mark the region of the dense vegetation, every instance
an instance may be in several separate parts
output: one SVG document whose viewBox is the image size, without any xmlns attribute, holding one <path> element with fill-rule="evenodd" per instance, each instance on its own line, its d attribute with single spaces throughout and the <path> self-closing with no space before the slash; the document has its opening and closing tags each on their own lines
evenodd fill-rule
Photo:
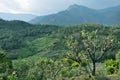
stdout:
<svg viewBox="0 0 120 80">
<path fill-rule="evenodd" d="M 119 80 L 120 71 L 119 66 L 120 68 L 119 60 L 120 62 L 120 37 L 119 35 L 120 31 L 120 27 L 118 26 L 106 26 L 94 24 L 85 24 L 68 27 L 63 27 L 51 25 L 32 25 L 28 23 L 26 23 L 22 21 L 8 21 L 0 20 L 0 73 L 0 80 L 102 80 L 100 79 L 107 80 Z"/>
<path fill-rule="evenodd" d="M 8 21 L 0 20 L 0 47 L 4 50 L 8 52 L 10 56 L 14 57 L 12 58 L 23 57 L 27 57 L 29 55 L 33 55 L 34 53 L 34 48 L 33 50 L 35 43 L 46 40 L 47 41 L 45 38 L 49 37 L 52 34 L 57 31 L 59 27 L 55 26 L 47 25 L 33 25 L 26 23 L 22 21 Z M 44 38 L 43 40 L 41 39 L 37 39 L 40 38 Z M 25 51 L 25 55 L 24 53 Z M 42 47 L 42 44 L 41 45 Z M 36 51 L 35 52 L 36 54 Z"/>
</svg>

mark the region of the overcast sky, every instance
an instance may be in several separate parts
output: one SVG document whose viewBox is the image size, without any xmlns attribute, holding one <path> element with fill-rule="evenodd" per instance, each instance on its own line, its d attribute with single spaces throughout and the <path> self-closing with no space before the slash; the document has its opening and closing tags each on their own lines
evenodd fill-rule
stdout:
<svg viewBox="0 0 120 80">
<path fill-rule="evenodd" d="M 104 8 L 109 7 L 120 5 L 120 0 L 0 0 L 0 12 L 15 13 L 25 13 L 39 15 L 45 15 L 55 13 L 59 11 L 64 10 L 69 6 L 73 4 L 77 4 L 86 6 L 92 8 L 96 9 L 100 9 Z"/>
</svg>

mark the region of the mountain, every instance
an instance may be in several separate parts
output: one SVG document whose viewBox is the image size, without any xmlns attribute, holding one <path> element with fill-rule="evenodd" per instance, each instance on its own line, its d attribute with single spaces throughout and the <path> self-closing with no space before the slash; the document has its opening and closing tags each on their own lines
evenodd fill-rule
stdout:
<svg viewBox="0 0 120 80">
<path fill-rule="evenodd" d="M 72 4 L 69 8 L 64 11 L 62 11 L 58 13 L 45 16 L 41 17 L 40 15 L 40 17 L 36 17 L 36 18 L 30 21 L 30 23 L 36 24 L 40 23 L 41 24 L 47 24 L 62 25 L 72 25 L 76 24 L 89 23 L 95 23 L 93 22 L 97 23 L 101 21 L 102 20 L 99 20 L 102 16 L 99 14 L 97 10 L 92 9 L 82 6 L 74 4 L 73 6 Z M 93 17 L 96 16 L 96 18 Z"/>
<path fill-rule="evenodd" d="M 112 24 L 116 25 L 120 25 L 120 5 L 118 6 L 112 7 L 100 10 L 98 10 L 102 13 L 100 14 L 103 14 L 106 20 L 105 19 L 105 24 L 112 25 Z"/>
<path fill-rule="evenodd" d="M 120 22 L 120 19 L 119 21 L 120 17 L 119 16 L 120 10 L 119 6 L 110 8 L 103 9 L 101 10 L 97 10 L 82 6 L 75 4 L 70 6 L 66 10 L 59 12 L 58 13 L 44 16 L 39 16 L 31 20 L 30 23 L 35 24 L 47 24 L 62 25 L 74 25 L 88 23 L 95 23 L 100 24 L 113 25 L 118 24 L 119 26 Z M 112 18 L 113 17 L 115 18 Z"/>
<path fill-rule="evenodd" d="M 35 15 L 27 14 L 18 14 L 6 13 L 2 13 L 1 11 L 0 15 L 0 19 L 1 18 L 5 20 L 19 20 L 26 21 L 27 22 L 36 17 Z"/>
</svg>

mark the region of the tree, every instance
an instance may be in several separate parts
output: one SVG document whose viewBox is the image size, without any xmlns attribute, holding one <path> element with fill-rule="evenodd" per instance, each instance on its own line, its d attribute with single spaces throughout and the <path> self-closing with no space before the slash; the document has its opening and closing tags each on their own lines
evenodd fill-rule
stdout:
<svg viewBox="0 0 120 80">
<path fill-rule="evenodd" d="M 116 55 L 116 61 L 118 61 L 119 63 L 119 69 L 120 71 L 120 49 L 119 49 Z"/>
<path fill-rule="evenodd" d="M 98 34 L 98 30 L 97 30 L 90 32 L 86 32 L 85 30 L 81 31 L 80 38 L 77 38 L 77 39 L 74 37 L 72 37 L 67 40 L 67 44 L 68 48 L 73 52 L 71 53 L 67 56 L 73 60 L 77 61 L 79 63 L 83 64 L 82 58 L 84 58 L 84 63 L 89 64 L 88 61 L 89 60 L 91 61 L 93 65 L 92 68 L 90 68 L 91 71 L 93 76 L 95 75 L 96 69 L 96 62 L 101 61 L 103 56 L 110 50 L 113 48 L 114 48 L 115 44 L 115 37 L 111 35 L 106 35 L 108 36 Z M 85 52 L 83 55 L 83 51 Z"/>
<path fill-rule="evenodd" d="M 63 67 L 64 66 L 61 62 L 61 60 L 59 61 L 51 61 L 53 60 L 49 61 L 48 66 L 47 64 L 49 71 L 49 73 L 51 80 L 57 80 L 57 77 L 59 73 Z"/>
<path fill-rule="evenodd" d="M 111 35 L 106 36 L 102 35 L 98 35 L 98 31 L 96 30 L 90 33 L 86 33 L 84 30 L 82 33 L 83 40 L 82 40 L 84 44 L 84 47 L 88 54 L 92 62 L 93 66 L 92 75 L 95 75 L 96 69 L 96 62 L 101 61 L 102 58 L 105 54 L 106 53 L 110 50 L 115 47 L 115 42 L 116 44 L 115 37 Z"/>
<path fill-rule="evenodd" d="M 32 80 L 48 80 L 46 79 L 53 80 L 57 80 L 59 72 L 60 72 L 63 67 L 63 65 L 61 61 L 62 60 L 56 61 L 51 60 L 53 59 L 46 59 L 42 60 L 42 59 L 36 62 L 35 63 L 34 67 L 30 68 L 27 75 L 27 79 Z"/>
<path fill-rule="evenodd" d="M 80 64 L 78 65 L 82 68 L 79 68 L 82 70 L 79 70 L 87 73 L 89 73 L 89 71 L 91 71 L 90 64 L 89 65 L 89 60 L 85 54 L 85 51 L 84 50 L 82 40 L 81 42 L 82 38 L 80 37 L 76 37 L 78 38 L 71 36 L 65 38 L 68 40 L 66 40 L 66 44 L 68 48 L 68 50 L 66 56 L 69 60 L 72 60 L 78 63 Z M 89 68 L 90 70 L 88 70 Z"/>
<path fill-rule="evenodd" d="M 11 74 L 12 70 L 12 61 L 8 58 L 6 56 L 5 52 L 2 50 L 0 50 L 0 79 L 5 80 L 7 79 L 7 76 Z"/>
</svg>

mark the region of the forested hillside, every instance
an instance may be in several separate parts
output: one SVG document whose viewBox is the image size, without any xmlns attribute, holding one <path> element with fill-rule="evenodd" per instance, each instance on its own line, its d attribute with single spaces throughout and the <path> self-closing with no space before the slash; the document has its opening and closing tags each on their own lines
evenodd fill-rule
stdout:
<svg viewBox="0 0 120 80">
<path fill-rule="evenodd" d="M 28 55 L 32 55 L 34 54 L 30 49 L 29 51 L 28 45 L 33 45 L 32 44 L 33 40 L 37 39 L 38 38 L 42 38 L 47 37 L 55 33 L 59 28 L 60 27 L 49 25 L 32 25 L 28 23 L 21 21 L 8 21 L 0 20 L 0 47 L 9 53 L 10 55 L 11 56 L 15 58 L 18 56 L 20 57 L 24 56 L 23 57 Z M 19 52 L 20 50 L 20 54 Z M 29 43 L 30 41 L 30 44 Z"/>
<path fill-rule="evenodd" d="M 107 26 L 96 24 L 84 24 L 73 26 L 68 27 L 51 25 L 34 25 L 21 21 L 6 21 L 1 19 L 0 22 L 0 59 L 1 57 L 0 64 L 0 80 L 102 80 L 100 79 L 107 80 L 118 80 L 120 79 L 119 74 L 120 73 L 119 69 L 120 51 L 119 52 L 120 46 L 120 26 Z"/>
</svg>

